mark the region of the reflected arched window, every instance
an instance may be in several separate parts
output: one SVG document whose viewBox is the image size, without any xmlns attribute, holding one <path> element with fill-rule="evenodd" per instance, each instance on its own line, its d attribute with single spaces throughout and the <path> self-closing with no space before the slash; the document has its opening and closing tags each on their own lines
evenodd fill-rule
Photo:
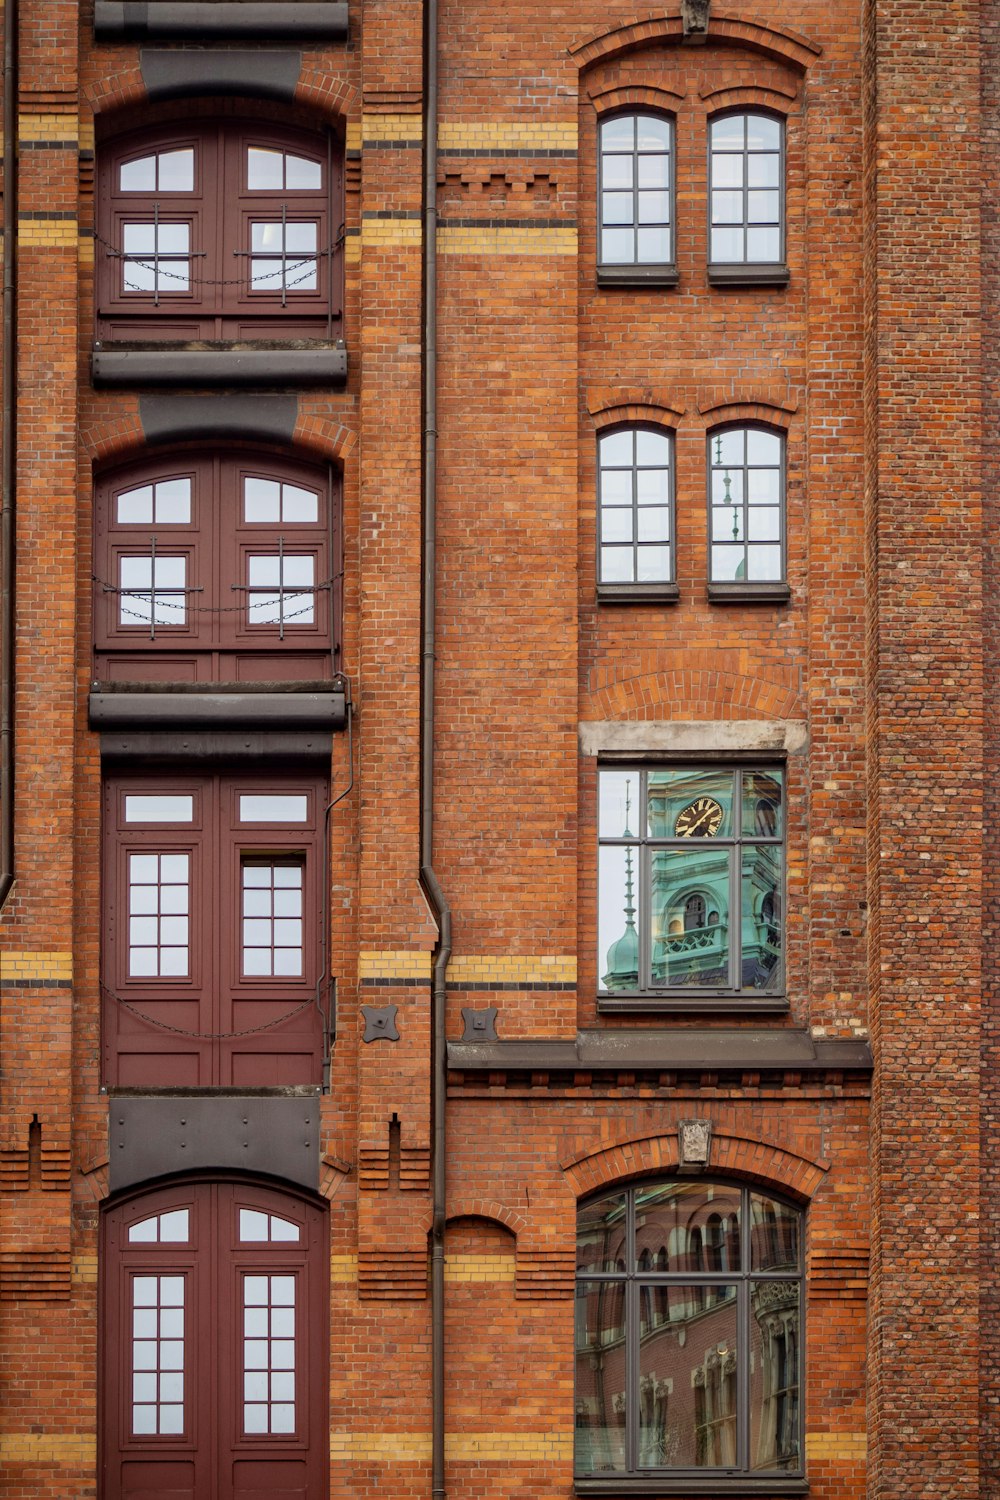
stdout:
<svg viewBox="0 0 1000 1500">
<path fill-rule="evenodd" d="M 327 130 L 294 127 L 263 118 L 193 118 L 189 116 L 104 142 L 99 152 L 97 251 L 97 338 L 146 342 L 340 337 L 342 326 L 342 149 Z"/>
<path fill-rule="evenodd" d="M 194 1182 L 158 1188 L 110 1207 L 103 1215 L 101 1257 L 104 1314 L 101 1382 L 104 1465 L 103 1497 L 116 1500 L 147 1491 L 210 1495 L 226 1500 L 245 1494 L 249 1474 L 266 1464 L 268 1491 L 292 1494 L 324 1493 L 327 1459 L 327 1221 L 324 1209 L 303 1196 L 248 1182 Z"/>
<path fill-rule="evenodd" d="M 728 585 L 783 585 L 785 580 L 785 472 L 783 435 L 761 426 L 738 426 L 715 431 L 707 436 L 710 479 L 710 583 Z M 756 830 L 766 836 L 766 825 Z"/>
<path fill-rule="evenodd" d="M 165 665 L 174 664 L 174 680 L 201 682 L 270 678 L 315 680 L 331 676 L 340 597 L 339 540 L 339 480 L 329 466 L 247 449 L 173 452 L 103 473 L 95 488 L 95 642 L 97 679 L 172 680 Z M 267 662 L 266 673 L 252 663 Z"/>
<path fill-rule="evenodd" d="M 576 1472 L 580 1478 L 606 1473 L 684 1480 L 713 1471 L 794 1477 L 802 1472 L 798 1353 L 801 1337 L 803 1269 L 801 1212 L 782 1200 L 741 1185 L 720 1181 L 672 1179 L 639 1185 L 581 1206 L 577 1286 Z M 613 1264 L 592 1254 L 593 1227 L 611 1214 L 621 1249 Z M 630 1368 L 637 1370 L 637 1399 L 630 1405 L 624 1374 Z"/>
</svg>

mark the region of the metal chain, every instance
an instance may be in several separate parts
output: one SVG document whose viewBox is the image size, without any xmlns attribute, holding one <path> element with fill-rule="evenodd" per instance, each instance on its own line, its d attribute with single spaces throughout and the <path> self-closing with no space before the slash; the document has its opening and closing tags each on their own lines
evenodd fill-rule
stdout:
<svg viewBox="0 0 1000 1500">
<path fill-rule="evenodd" d="M 223 1040 L 238 1039 L 268 1031 L 308 1009 L 315 1007 L 316 1003 L 315 997 L 311 997 L 295 1007 L 270 1021 L 257 1026 L 236 1031 L 206 1033 L 190 1030 L 163 1022 L 139 1010 L 120 996 L 101 983 L 102 993 L 121 1007 L 140 1019 L 160 1029 L 196 1040 Z"/>
<path fill-rule="evenodd" d="M 103 592 L 116 594 L 125 598 L 146 601 L 155 595 L 157 608 L 171 609 L 193 614 L 219 615 L 227 613 L 244 613 L 248 607 L 262 608 L 264 604 L 242 603 L 230 606 L 193 605 L 186 602 L 175 603 L 173 599 L 160 596 L 192 592 L 179 587 L 173 588 L 168 585 L 149 589 L 126 589 L 108 584 L 96 574 L 91 574 L 92 581 L 100 585 Z M 337 578 L 343 575 L 337 576 L 316 584 L 254 588 L 253 592 L 275 597 L 280 593 L 288 595 L 301 595 L 330 590 Z M 310 612 L 314 605 L 310 604 L 283 617 L 287 620 Z M 149 623 L 145 616 L 124 607 L 122 612 Z"/>
<path fill-rule="evenodd" d="M 159 266 L 159 261 L 168 256 L 173 259 L 191 259 L 197 252 L 167 252 L 165 256 L 155 251 L 152 259 L 120 250 L 95 232 L 94 239 L 105 251 L 109 258 L 120 259 L 153 270 L 155 274 L 183 282 L 186 288 L 191 286 L 246 287 L 247 277 L 215 279 L 170 271 Z M 285 260 L 275 271 L 254 276 L 253 284 L 279 277 L 303 266 L 311 267 L 319 258 L 333 256 L 345 242 L 346 232 L 343 225 L 335 242 L 294 261 Z M 312 274 L 312 269 L 307 269 L 293 281 L 285 280 L 284 286 L 294 286 Z M 141 287 L 125 282 L 126 290 L 152 292 L 155 288 Z M 263 251 L 258 258 L 268 258 Z M 233 252 L 248 255 L 254 252 Z"/>
</svg>

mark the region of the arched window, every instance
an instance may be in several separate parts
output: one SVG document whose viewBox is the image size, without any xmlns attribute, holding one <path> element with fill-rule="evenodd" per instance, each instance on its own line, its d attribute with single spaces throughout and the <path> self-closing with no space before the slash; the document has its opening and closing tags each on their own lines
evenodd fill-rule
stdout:
<svg viewBox="0 0 1000 1500">
<path fill-rule="evenodd" d="M 104 1318 L 101 1332 L 102 1498 L 109 1500 L 164 1493 L 232 1500 L 253 1493 L 321 1496 L 327 1494 L 327 1219 L 323 1209 L 303 1197 L 257 1183 L 197 1181 L 157 1188 L 110 1207 L 103 1216 L 101 1259 Z"/>
<path fill-rule="evenodd" d="M 100 154 L 97 237 L 97 335 L 100 340 L 165 341 L 337 338 L 342 325 L 342 151 L 328 131 L 294 128 L 263 119 L 188 117 L 107 141 Z"/>
<path fill-rule="evenodd" d="M 660 588 L 674 584 L 673 520 L 673 436 L 661 428 L 630 426 L 602 433 L 598 440 L 599 470 L 599 506 L 598 587 L 604 593 L 634 594 L 651 585 Z"/>
<path fill-rule="evenodd" d="M 599 234 L 598 267 L 602 280 L 639 278 L 644 271 L 660 281 L 664 272 L 672 272 L 675 260 L 673 221 L 674 173 L 674 126 L 671 118 L 650 112 L 613 115 L 602 120 L 599 127 Z"/>
<path fill-rule="evenodd" d="M 744 274 L 753 266 L 772 267 L 784 261 L 784 122 L 770 114 L 736 112 L 714 117 L 709 127 L 710 224 L 710 269 L 738 265 Z"/>
<path fill-rule="evenodd" d="M 782 584 L 785 580 L 785 473 L 783 436 L 759 425 L 725 428 L 708 434 L 708 451 L 710 490 L 710 583 L 748 587 L 757 584 Z"/>
<path fill-rule="evenodd" d="M 803 1303 L 802 1212 L 774 1196 L 731 1182 L 683 1179 L 641 1183 L 588 1202 L 579 1211 L 577 1290 L 577 1476 L 582 1479 L 610 1473 L 684 1483 L 713 1470 L 772 1477 L 776 1483 L 803 1475 L 798 1361 Z M 649 1290 L 665 1293 L 663 1318 L 648 1318 Z M 611 1238 L 624 1249 L 624 1270 L 607 1258 L 602 1249 Z M 671 1247 L 667 1257 L 647 1255 L 645 1245 L 664 1242 Z M 651 1402 L 651 1393 L 677 1393 L 678 1400 Z M 707 1265 L 701 1255 L 702 1236 L 707 1236 Z M 680 1224 L 689 1227 L 680 1238 L 674 1232 Z"/>
<path fill-rule="evenodd" d="M 245 450 L 234 452 L 176 451 L 103 474 L 95 489 L 95 674 L 98 679 L 207 681 L 323 679 L 333 675 L 335 630 L 340 605 L 338 479 L 330 467 Z"/>
</svg>

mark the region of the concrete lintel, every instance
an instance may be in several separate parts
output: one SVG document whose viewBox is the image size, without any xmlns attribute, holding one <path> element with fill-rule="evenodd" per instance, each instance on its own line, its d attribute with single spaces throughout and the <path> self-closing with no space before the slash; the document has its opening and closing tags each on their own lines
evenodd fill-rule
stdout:
<svg viewBox="0 0 1000 1500">
<path fill-rule="evenodd" d="M 807 724 L 800 720 L 775 721 L 735 720 L 698 722 L 639 722 L 583 721 L 578 724 L 580 751 L 585 756 L 625 753 L 636 754 L 654 753 L 698 755 L 739 752 L 796 754 L 805 749 L 808 741 Z"/>
</svg>

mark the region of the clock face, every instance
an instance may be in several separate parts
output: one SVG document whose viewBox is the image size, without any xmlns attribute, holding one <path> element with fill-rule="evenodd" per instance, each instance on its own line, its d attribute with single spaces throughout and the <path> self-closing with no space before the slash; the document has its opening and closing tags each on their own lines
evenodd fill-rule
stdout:
<svg viewBox="0 0 1000 1500">
<path fill-rule="evenodd" d="M 675 835 L 682 837 L 713 836 L 718 833 L 723 821 L 724 813 L 722 806 L 711 797 L 705 796 L 698 798 L 682 810 L 677 817 L 675 825 Z"/>
</svg>

